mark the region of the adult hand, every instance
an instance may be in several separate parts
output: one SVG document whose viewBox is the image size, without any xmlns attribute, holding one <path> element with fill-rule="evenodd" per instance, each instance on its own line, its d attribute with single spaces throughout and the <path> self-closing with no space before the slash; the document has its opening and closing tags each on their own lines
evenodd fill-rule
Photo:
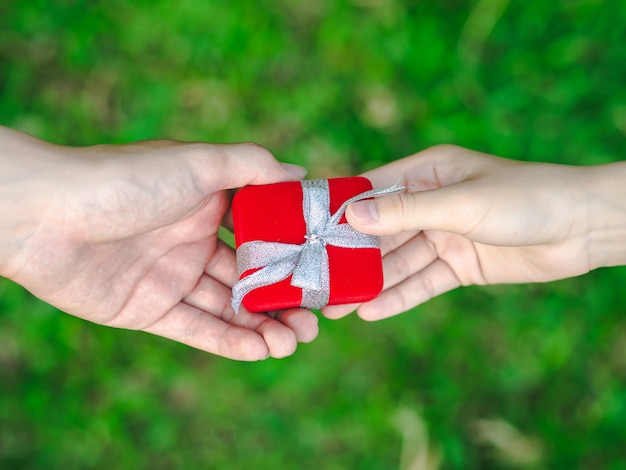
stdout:
<svg viewBox="0 0 626 470">
<path fill-rule="evenodd" d="M 368 320 L 377 320 L 405 311 L 438 295 L 462 285 L 505 283 L 544 282 L 583 274 L 593 268 L 626 263 L 626 162 L 594 167 L 581 167 L 523 162 L 503 159 L 458 147 L 445 145 L 432 148 L 364 174 L 377 187 L 387 186 L 403 176 L 405 185 L 412 185 L 410 192 L 352 204 L 347 211 L 348 222 L 357 230 L 382 236 L 384 291 L 379 297 L 365 304 L 327 307 L 323 311 L 329 318 L 338 318 L 358 308 L 359 315 Z"/>
<path fill-rule="evenodd" d="M 254 144 L 217 145 L 166 141 L 148 141 L 125 145 L 102 145 L 80 148 L 53 145 L 0 126 L 0 274 L 24 286 L 36 296 L 66 312 L 103 325 L 147 331 L 219 355 L 240 360 L 260 360 L 269 356 L 283 357 L 293 353 L 298 342 L 311 342 L 318 334 L 317 317 L 306 309 L 292 309 L 270 316 L 242 311 L 236 316 L 230 307 L 231 287 L 237 279 L 234 251 L 218 238 L 218 229 L 230 202 L 228 189 L 254 184 L 263 184 L 300 179 L 304 173 L 302 168 L 278 163 L 268 151 Z"/>
</svg>

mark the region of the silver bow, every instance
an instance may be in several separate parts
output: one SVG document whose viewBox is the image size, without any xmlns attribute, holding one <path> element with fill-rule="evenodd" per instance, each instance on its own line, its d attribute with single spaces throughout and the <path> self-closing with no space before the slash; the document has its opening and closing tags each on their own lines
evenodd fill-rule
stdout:
<svg viewBox="0 0 626 470">
<path fill-rule="evenodd" d="M 292 274 L 291 285 L 303 289 L 301 306 L 310 309 L 320 309 L 328 303 L 330 288 L 329 262 L 326 245 L 348 248 L 379 248 L 379 237 L 355 231 L 350 225 L 339 223 L 348 205 L 363 199 L 401 192 L 406 188 L 398 186 L 398 182 L 391 186 L 385 188 L 366 191 L 345 201 L 335 213 L 331 215 L 329 207 L 330 203 L 328 180 L 305 180 L 301 182 L 303 193 L 303 214 L 306 225 L 305 243 L 299 245 L 275 242 L 253 241 L 244 243 L 237 250 L 237 263 L 239 276 L 247 270 L 262 268 L 237 282 L 233 287 L 232 309 L 237 313 L 245 295 L 256 289 L 282 281 Z"/>
</svg>

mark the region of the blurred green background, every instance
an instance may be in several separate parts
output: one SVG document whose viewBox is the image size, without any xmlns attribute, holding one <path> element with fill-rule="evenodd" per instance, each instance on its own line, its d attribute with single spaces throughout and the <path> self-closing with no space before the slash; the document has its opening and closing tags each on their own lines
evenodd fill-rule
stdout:
<svg viewBox="0 0 626 470">
<path fill-rule="evenodd" d="M 334 322 L 322 319 L 320 337 L 288 359 L 249 364 L 222 359 L 143 333 L 109 329 L 63 315 L 7 281 L 0 282 L 0 468 L 109 469 L 245 469 L 626 468 L 626 269 L 614 268 L 551 284 L 458 289 L 400 316 L 371 324 L 352 316 Z M 624 159 L 626 124 L 626 2 L 586 0 L 532 1 L 483 0 L 403 1 L 396 0 L 154 1 L 3 0 L 0 4 L 0 123 L 61 144 L 83 145 L 163 138 L 220 142 L 252 140 L 265 145 L 281 160 L 307 165 L 313 178 L 354 174 L 439 143 L 453 143 L 511 158 L 578 164 L 595 164 Z"/>
</svg>

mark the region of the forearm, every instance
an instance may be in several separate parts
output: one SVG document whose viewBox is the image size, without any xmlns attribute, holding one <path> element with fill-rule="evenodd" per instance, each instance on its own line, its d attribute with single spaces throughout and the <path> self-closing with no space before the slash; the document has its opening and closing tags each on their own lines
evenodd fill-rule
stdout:
<svg viewBox="0 0 626 470">
<path fill-rule="evenodd" d="M 590 168 L 589 177 L 585 184 L 589 195 L 588 215 L 590 268 L 594 269 L 600 267 L 626 265 L 626 161 L 624 161 Z"/>
</svg>

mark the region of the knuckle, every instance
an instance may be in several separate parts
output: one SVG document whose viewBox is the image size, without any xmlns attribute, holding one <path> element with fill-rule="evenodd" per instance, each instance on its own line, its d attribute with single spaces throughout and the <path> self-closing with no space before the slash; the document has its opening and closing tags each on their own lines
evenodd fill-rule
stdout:
<svg viewBox="0 0 626 470">
<path fill-rule="evenodd" d="M 451 144 L 437 144 L 426 149 L 423 153 L 428 158 L 438 162 L 437 168 L 440 172 L 445 169 L 447 164 L 452 164 L 452 162 L 456 162 L 463 156 L 468 154 L 468 150 L 457 145 Z"/>
<path fill-rule="evenodd" d="M 393 272 L 402 279 L 407 278 L 414 272 L 413 260 L 407 256 L 403 256 L 395 252 L 391 260 L 392 265 L 391 270 Z"/>
<path fill-rule="evenodd" d="M 391 211 L 397 221 L 400 228 L 404 230 L 410 228 L 412 219 L 414 215 L 416 207 L 414 197 L 409 194 L 401 194 L 394 196 L 391 200 L 392 209 Z"/>
<path fill-rule="evenodd" d="M 393 299 L 393 305 L 390 306 L 389 310 L 392 314 L 396 314 L 402 312 L 404 312 L 410 308 L 409 300 L 407 297 L 408 293 L 402 288 L 398 288 L 395 292 Z"/>
<path fill-rule="evenodd" d="M 265 159 L 272 159 L 273 161 L 273 156 L 269 150 L 260 144 L 253 142 L 243 142 L 245 143 L 238 144 L 242 149 L 251 155 L 256 158 Z"/>
<path fill-rule="evenodd" d="M 416 208 L 416 203 L 412 194 L 401 194 L 397 195 L 393 195 L 377 200 L 376 205 L 380 227 L 388 234 L 408 230 L 414 225 L 413 220 Z"/>
<path fill-rule="evenodd" d="M 420 282 L 420 286 L 423 293 L 426 299 L 430 299 L 436 296 L 436 288 L 431 277 L 425 276 L 421 276 Z"/>
<path fill-rule="evenodd" d="M 173 147 L 181 144 L 181 142 L 169 139 L 150 139 L 152 140 L 147 140 L 135 142 L 135 145 L 144 147 L 148 149 L 153 149 L 155 150 L 165 148 Z"/>
<path fill-rule="evenodd" d="M 438 144 L 430 147 L 426 150 L 430 152 L 450 154 L 462 150 L 462 147 L 453 144 L 443 143 L 444 144 Z"/>
<path fill-rule="evenodd" d="M 393 195 L 386 199 L 389 206 L 389 213 L 395 216 L 401 216 L 405 214 L 406 203 L 401 195 Z"/>
<path fill-rule="evenodd" d="M 190 344 L 198 337 L 201 330 L 202 323 L 200 317 L 194 318 L 187 322 L 183 330 L 183 336 L 185 344 Z"/>
<path fill-rule="evenodd" d="M 215 153 L 215 145 L 210 143 L 202 142 L 188 142 L 190 143 L 185 143 L 181 146 L 181 150 L 191 157 L 202 158 Z"/>
</svg>

